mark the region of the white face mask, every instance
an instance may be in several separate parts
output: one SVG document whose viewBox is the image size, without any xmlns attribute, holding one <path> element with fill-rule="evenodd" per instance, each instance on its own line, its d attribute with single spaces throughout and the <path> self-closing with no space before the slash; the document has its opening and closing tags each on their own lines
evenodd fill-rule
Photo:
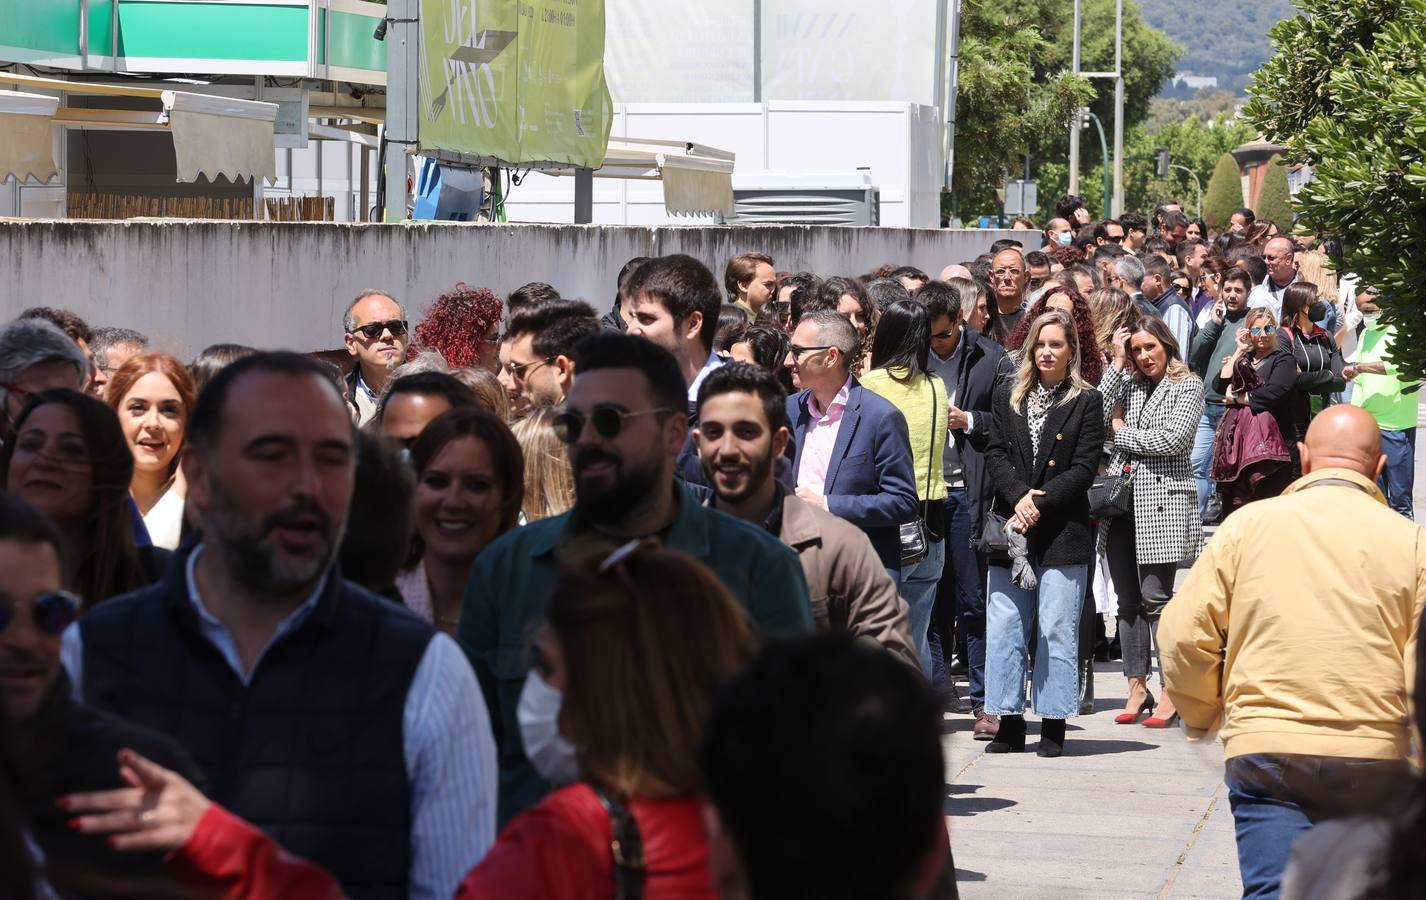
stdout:
<svg viewBox="0 0 1426 900">
<path fill-rule="evenodd" d="M 1061 246 L 1068 246 L 1072 243 L 1073 237 L 1072 232 L 1057 232 L 1055 236 L 1057 243 Z"/>
<path fill-rule="evenodd" d="M 1367 328 L 1375 328 L 1381 315 L 1380 311 L 1369 313 L 1363 313 L 1363 321 Z"/>
<path fill-rule="evenodd" d="M 532 669 L 528 674 L 517 705 L 517 719 L 526 756 L 540 775 L 557 786 L 571 784 L 579 780 L 580 774 L 576 751 L 573 745 L 559 733 L 558 723 L 562 702 L 562 692 L 550 686 L 537 671 Z"/>
</svg>

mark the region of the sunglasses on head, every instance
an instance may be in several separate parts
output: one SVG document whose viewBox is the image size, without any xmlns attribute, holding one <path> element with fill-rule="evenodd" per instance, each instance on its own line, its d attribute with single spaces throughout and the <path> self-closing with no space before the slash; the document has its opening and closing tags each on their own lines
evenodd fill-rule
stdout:
<svg viewBox="0 0 1426 900">
<path fill-rule="evenodd" d="M 354 329 L 354 333 L 359 333 L 368 340 L 377 340 L 385 330 L 389 330 L 393 337 L 400 337 L 406 334 L 408 326 L 404 320 L 392 320 L 383 322 L 374 322 L 359 326 Z"/>
<path fill-rule="evenodd" d="M 639 411 L 626 411 L 617 406 L 609 404 L 601 404 L 593 408 L 588 416 L 575 410 L 564 410 L 554 417 L 552 425 L 557 438 L 567 444 L 573 444 L 578 441 L 583 432 L 586 421 L 592 423 L 597 434 L 606 439 L 612 439 L 620 433 L 626 419 L 640 416 L 671 413 L 675 411 L 665 408 L 657 408 Z"/>
<path fill-rule="evenodd" d="M 1250 330 L 1252 336 L 1257 337 L 1274 334 L 1278 328 L 1274 325 L 1253 326 Z"/>
<path fill-rule="evenodd" d="M 42 595 L 31 601 L 30 610 L 35 627 L 43 633 L 53 636 L 58 636 L 76 619 L 80 603 L 78 598 L 66 592 L 60 591 Z M 6 630 L 19 612 L 20 604 L 10 603 L 0 603 L 0 632 Z"/>
</svg>

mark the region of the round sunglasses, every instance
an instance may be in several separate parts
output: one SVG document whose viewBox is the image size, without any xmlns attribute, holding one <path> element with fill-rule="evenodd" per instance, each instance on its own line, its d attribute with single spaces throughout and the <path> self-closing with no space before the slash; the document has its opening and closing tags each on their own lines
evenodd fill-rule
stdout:
<svg viewBox="0 0 1426 900">
<path fill-rule="evenodd" d="M 625 419 L 654 414 L 665 414 L 675 412 L 667 408 L 657 408 L 633 412 L 624 410 L 614 405 L 602 404 L 594 407 L 588 416 L 575 410 L 564 410 L 554 417 L 552 425 L 557 438 L 567 444 L 573 444 L 578 441 L 583 432 L 586 421 L 592 423 L 596 432 L 604 438 L 611 439 L 619 435 Z"/>
<path fill-rule="evenodd" d="M 71 624 L 76 620 L 80 604 L 79 598 L 67 592 L 60 591 L 41 595 L 33 599 L 30 604 L 30 613 L 35 626 L 39 631 L 52 636 L 58 636 Z M 0 604 L 0 632 L 5 631 L 19 614 L 20 604 L 16 603 Z"/>
</svg>

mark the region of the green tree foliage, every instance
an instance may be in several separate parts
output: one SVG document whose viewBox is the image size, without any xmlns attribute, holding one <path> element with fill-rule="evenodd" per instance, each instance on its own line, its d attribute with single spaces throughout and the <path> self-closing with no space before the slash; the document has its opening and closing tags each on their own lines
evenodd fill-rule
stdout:
<svg viewBox="0 0 1426 900">
<path fill-rule="evenodd" d="M 1178 65 L 1179 72 L 1218 77 L 1218 88 L 1240 93 L 1254 71 L 1271 55 L 1267 34 L 1274 24 L 1295 14 L 1291 0 L 1195 0 L 1190 4 L 1177 0 L 1142 0 L 1143 16 L 1148 23 L 1162 30 L 1186 49 Z"/>
<path fill-rule="evenodd" d="M 1387 320 L 1397 327 L 1393 354 L 1403 373 L 1426 378 L 1426 257 L 1419 251 L 1426 238 L 1426 45 L 1426 0 L 1299 0 L 1303 14 L 1275 26 L 1271 35 L 1275 56 L 1259 71 L 1249 91 L 1253 98 L 1245 114 L 1271 139 L 1286 145 L 1288 160 L 1315 164 L 1315 176 L 1297 195 L 1300 230 L 1341 235 L 1345 248 L 1342 269 L 1359 275 L 1365 284 L 1378 289 Z"/>
<path fill-rule="evenodd" d="M 1266 170 L 1254 209 L 1257 219 L 1276 223 L 1281 231 L 1291 232 L 1294 216 L 1285 163 L 1280 156 L 1275 156 L 1266 165 Z"/>
<path fill-rule="evenodd" d="M 1031 154 L 1032 172 L 1039 160 L 1063 161 L 1067 156 L 1069 123 L 1077 106 L 1090 106 L 1110 128 L 1114 108 L 1112 82 L 1076 79 L 1071 76 L 1073 22 L 1061 0 L 965 0 L 962 10 L 962 41 L 953 204 L 963 219 L 998 211 L 993 189 L 1023 171 L 1025 154 Z M 1124 54 L 1126 123 L 1131 127 L 1148 118 L 1151 100 L 1171 73 L 1180 48 L 1142 20 L 1136 0 L 1124 0 Z M 1112 71 L 1114 60 L 1114 0 L 1083 0 L 1081 67 L 1086 71 Z M 1059 194 L 1049 197 L 1041 184 L 1042 204 L 1052 204 Z"/>
<path fill-rule="evenodd" d="M 1220 116 L 1207 124 L 1197 118 L 1189 118 L 1151 132 L 1146 126 L 1137 126 L 1126 133 L 1124 175 L 1125 209 L 1149 212 L 1162 200 L 1171 198 L 1183 202 L 1185 211 L 1194 216 L 1199 215 L 1197 190 L 1200 184 L 1204 189 L 1206 206 L 1209 180 L 1217 162 L 1224 153 L 1256 137 L 1254 130 L 1244 123 Z M 1080 190 L 1093 217 L 1103 217 L 1103 171 L 1098 136 L 1092 127 L 1081 132 L 1081 161 L 1090 163 L 1081 173 Z M 1067 167 L 1063 162 L 1044 163 L 1038 171 L 1042 218 L 1055 201 L 1068 188 Z M 1155 176 L 1154 152 L 1160 148 L 1169 149 L 1172 164 L 1187 167 L 1198 179 L 1198 183 L 1181 169 L 1171 169 L 1168 178 L 1160 179 Z M 1112 167 L 1112 143 L 1110 149 Z"/>
<path fill-rule="evenodd" d="M 1240 172 L 1237 162 L 1231 154 L 1225 152 L 1220 157 L 1208 182 L 1205 195 L 1203 217 L 1212 229 L 1222 231 L 1229 226 L 1233 212 L 1243 205 L 1242 188 Z"/>
</svg>

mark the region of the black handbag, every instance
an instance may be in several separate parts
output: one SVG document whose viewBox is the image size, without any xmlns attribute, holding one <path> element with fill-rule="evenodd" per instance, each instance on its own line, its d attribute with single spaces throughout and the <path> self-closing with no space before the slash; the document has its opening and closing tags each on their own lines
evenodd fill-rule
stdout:
<svg viewBox="0 0 1426 900">
<path fill-rule="evenodd" d="M 602 806 L 609 817 L 612 831 L 611 849 L 616 900 L 640 900 L 644 896 L 647 867 L 641 833 L 631 810 L 609 791 L 602 787 L 591 785 Z"/>
<path fill-rule="evenodd" d="M 926 505 L 923 501 L 915 520 L 899 525 L 899 532 L 901 551 L 901 562 L 903 570 L 924 560 L 928 554 L 932 540 L 927 524 Z M 936 409 L 935 382 L 938 376 L 929 376 L 932 396 L 931 435 L 931 452 L 928 459 L 928 473 L 926 493 L 929 497 L 933 474 L 931 462 L 934 458 L 934 450 L 936 435 Z"/>
<path fill-rule="evenodd" d="M 1125 462 L 1120 472 L 1101 474 L 1094 479 L 1088 493 L 1090 516 L 1097 519 L 1111 519 L 1132 513 L 1132 483 L 1137 467 Z"/>
</svg>

